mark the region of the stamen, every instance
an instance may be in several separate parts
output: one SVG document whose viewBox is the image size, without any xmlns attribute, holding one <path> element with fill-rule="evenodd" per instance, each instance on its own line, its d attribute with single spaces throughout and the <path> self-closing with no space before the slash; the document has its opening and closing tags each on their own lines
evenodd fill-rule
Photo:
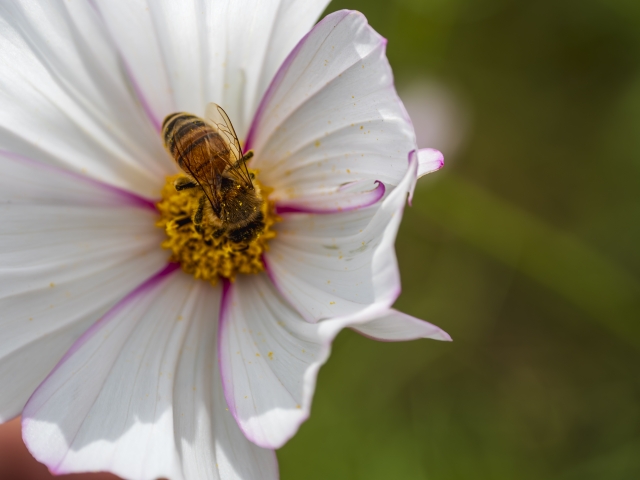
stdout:
<svg viewBox="0 0 640 480">
<path fill-rule="evenodd" d="M 204 192 L 200 187 L 176 190 L 176 185 L 181 186 L 186 184 L 189 179 L 181 174 L 168 177 L 162 192 L 162 200 L 156 205 L 161 217 L 155 225 L 165 230 L 167 238 L 160 246 L 171 251 L 170 261 L 180 263 L 183 270 L 198 279 L 206 280 L 215 285 L 220 277 L 233 281 L 237 274 L 253 274 L 265 271 L 261 256 L 268 248 L 268 242 L 277 235 L 272 226 L 281 219 L 276 216 L 273 203 L 268 200 L 269 189 L 262 187 L 255 178 L 258 172 L 251 170 L 254 186 L 264 199 L 261 209 L 263 217 L 264 227 L 253 240 L 237 243 L 228 238 L 221 223 L 216 219 L 210 220 L 211 215 L 204 215 L 204 219 L 200 225 L 194 224 L 194 217 L 198 211 L 202 215 L 202 209 L 198 210 Z"/>
</svg>

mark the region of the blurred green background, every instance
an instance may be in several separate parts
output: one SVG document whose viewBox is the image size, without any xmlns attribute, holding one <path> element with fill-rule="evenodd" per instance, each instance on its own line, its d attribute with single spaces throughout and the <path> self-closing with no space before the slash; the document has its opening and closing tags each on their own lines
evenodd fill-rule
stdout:
<svg viewBox="0 0 640 480">
<path fill-rule="evenodd" d="M 388 52 L 399 90 L 415 120 L 419 134 L 445 153 L 446 168 L 420 181 L 412 208 L 407 209 L 397 243 L 404 288 L 396 307 L 445 328 L 455 340 L 450 344 L 426 340 L 399 344 L 373 342 L 346 331 L 337 338 L 331 359 L 321 372 L 312 417 L 279 453 L 283 480 L 302 479 L 498 480 L 502 479 L 613 480 L 640 479 L 640 91 L 640 2 L 633 0 L 335 0 L 330 11 L 346 8 L 361 10 L 376 30 L 389 39 Z"/>
</svg>

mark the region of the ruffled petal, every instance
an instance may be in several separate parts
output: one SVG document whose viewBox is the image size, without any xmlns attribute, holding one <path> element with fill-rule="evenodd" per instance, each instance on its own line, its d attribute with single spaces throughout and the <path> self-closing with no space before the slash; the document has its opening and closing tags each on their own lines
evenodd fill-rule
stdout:
<svg viewBox="0 0 640 480">
<path fill-rule="evenodd" d="M 157 195 L 165 176 L 176 169 L 163 149 L 159 136 L 144 113 L 129 85 L 117 52 L 90 2 L 38 2 L 27 0 L 17 0 L 0 4 L 0 149 L 16 152 L 49 164 L 56 165 L 150 197 Z"/>
<path fill-rule="evenodd" d="M 81 337 L 29 400 L 23 414 L 23 437 L 32 454 L 55 474 L 85 471 L 109 471 L 128 479 L 242 479 L 277 478 L 277 468 L 273 452 L 259 449 L 245 439 L 225 407 L 215 359 L 215 330 L 221 291 L 181 273 L 172 264 L 129 295 Z"/>
<path fill-rule="evenodd" d="M 409 167 L 400 183 L 378 206 L 347 212 L 328 215 L 296 214 L 283 215 L 283 221 L 277 225 L 277 237 L 270 245 L 270 251 L 266 253 L 264 258 L 268 273 L 280 292 L 307 321 L 314 322 L 326 318 L 355 315 L 373 317 L 377 316 L 389 309 L 400 293 L 400 282 L 394 247 L 395 239 L 408 193 L 416 182 L 417 157 L 413 151 L 409 157 Z"/>
<path fill-rule="evenodd" d="M 292 437 L 309 415 L 318 372 L 329 356 L 331 343 L 342 328 L 351 327 L 364 335 L 382 341 L 403 341 L 421 338 L 451 340 L 447 333 L 435 326 L 391 309 L 371 318 L 341 318 L 326 320 L 313 324 L 304 321 L 300 316 L 278 292 L 264 274 L 239 278 L 225 289 L 220 325 L 219 344 L 220 365 L 225 396 L 230 410 L 244 433 L 251 441 L 265 448 L 280 448 Z"/>
<path fill-rule="evenodd" d="M 166 265 L 167 254 L 159 247 L 163 237 L 161 231 L 153 225 L 157 217 L 152 205 L 142 199 L 103 184 L 13 155 L 0 153 L 0 308 L 0 385 L 0 422 L 19 414 L 30 395 L 81 333 L 130 291 Z"/>
<path fill-rule="evenodd" d="M 318 370 L 327 359 L 330 351 L 330 343 L 337 333 L 348 322 L 342 321 L 330 321 L 311 324 L 303 321 L 300 317 L 276 291 L 265 275 L 241 277 L 227 290 L 220 322 L 219 350 L 224 392 L 231 412 L 247 437 L 256 444 L 268 448 L 279 448 L 294 435 L 301 423 L 308 418 Z"/>
<path fill-rule="evenodd" d="M 308 31 L 327 4 L 328 0 L 247 0 L 230 2 L 194 0 L 177 1 L 171 0 L 94 0 L 121 52 L 134 81 L 149 107 L 150 118 L 158 125 L 167 114 L 177 111 L 186 111 L 199 115 L 203 115 L 206 104 L 213 101 L 221 105 L 232 120 L 239 135 L 244 138 L 259 101 L 280 64 L 302 36 Z"/>
<path fill-rule="evenodd" d="M 423 338 L 445 341 L 451 341 L 451 337 L 445 331 L 434 325 L 398 311 L 394 309 L 390 309 L 387 313 L 378 318 L 374 319 L 362 324 L 352 327 L 355 330 L 365 336 L 378 341 L 405 341 Z"/>
<path fill-rule="evenodd" d="M 264 97 L 252 125 L 246 147 L 256 151 L 252 167 L 259 169 L 261 182 L 275 189 L 271 197 L 280 201 L 291 201 L 308 196 L 334 193 L 343 184 L 358 181 L 379 181 L 390 187 L 397 185 L 407 172 L 407 154 L 416 148 L 413 127 L 395 90 L 392 73 L 385 54 L 386 41 L 371 28 L 362 14 L 344 10 L 327 16 L 299 43 L 281 67 Z"/>
</svg>

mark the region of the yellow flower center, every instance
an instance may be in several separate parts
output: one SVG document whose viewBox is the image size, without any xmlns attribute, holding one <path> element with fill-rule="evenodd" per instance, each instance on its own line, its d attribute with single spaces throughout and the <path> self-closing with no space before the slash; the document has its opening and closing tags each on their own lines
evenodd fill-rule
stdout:
<svg viewBox="0 0 640 480">
<path fill-rule="evenodd" d="M 254 178 L 253 183 L 256 190 L 262 194 L 263 200 L 261 210 L 264 220 L 264 227 L 252 240 L 239 243 L 233 241 L 221 230 L 219 221 L 215 222 L 205 217 L 199 225 L 194 224 L 194 218 L 202 203 L 203 190 L 199 187 L 177 190 L 175 185 L 189 180 L 182 174 L 167 177 L 166 185 L 162 188 L 162 200 L 156 205 L 161 216 L 156 225 L 166 231 L 167 239 L 160 245 L 171 252 L 170 261 L 180 263 L 183 270 L 196 278 L 208 281 L 215 285 L 219 277 L 233 281 L 238 273 L 253 274 L 265 271 L 261 256 L 268 248 L 268 241 L 275 237 L 276 233 L 272 228 L 275 223 L 280 220 L 275 214 L 274 203 L 268 200 L 269 189 L 262 186 L 255 178 L 257 171 L 250 170 Z"/>
</svg>

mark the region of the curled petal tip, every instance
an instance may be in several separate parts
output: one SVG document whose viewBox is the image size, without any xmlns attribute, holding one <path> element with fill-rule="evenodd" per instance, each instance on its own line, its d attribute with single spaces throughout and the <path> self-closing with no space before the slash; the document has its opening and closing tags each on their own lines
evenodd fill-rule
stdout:
<svg viewBox="0 0 640 480">
<path fill-rule="evenodd" d="M 441 169 L 444 165 L 444 155 L 436 149 L 426 148 L 418 151 L 418 161 L 419 165 L 418 170 L 418 178 Z"/>
</svg>

